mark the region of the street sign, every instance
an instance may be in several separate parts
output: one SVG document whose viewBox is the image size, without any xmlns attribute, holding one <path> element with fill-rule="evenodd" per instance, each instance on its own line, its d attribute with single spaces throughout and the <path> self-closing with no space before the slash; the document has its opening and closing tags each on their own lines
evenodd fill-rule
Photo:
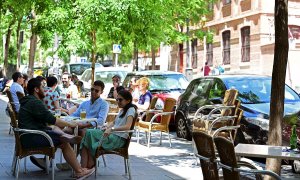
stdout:
<svg viewBox="0 0 300 180">
<path fill-rule="evenodd" d="M 122 46 L 119 44 L 113 44 L 113 53 L 120 54 L 122 49 Z"/>
</svg>

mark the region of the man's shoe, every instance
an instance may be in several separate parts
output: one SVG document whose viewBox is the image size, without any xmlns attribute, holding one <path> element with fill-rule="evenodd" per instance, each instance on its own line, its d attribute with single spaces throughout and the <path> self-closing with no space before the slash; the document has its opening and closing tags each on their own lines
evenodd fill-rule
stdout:
<svg viewBox="0 0 300 180">
<path fill-rule="evenodd" d="M 71 170 L 72 169 L 70 165 L 69 164 L 65 162 L 66 163 L 56 163 L 56 167 L 60 170 L 62 171 Z"/>
<path fill-rule="evenodd" d="M 62 142 L 66 142 L 72 144 L 80 144 L 82 139 L 82 137 L 80 136 L 64 135 L 60 136 L 61 143 Z"/>
<path fill-rule="evenodd" d="M 46 159 L 44 158 L 37 158 L 33 156 L 30 156 L 30 159 L 33 164 L 45 171 L 46 169 Z"/>
</svg>

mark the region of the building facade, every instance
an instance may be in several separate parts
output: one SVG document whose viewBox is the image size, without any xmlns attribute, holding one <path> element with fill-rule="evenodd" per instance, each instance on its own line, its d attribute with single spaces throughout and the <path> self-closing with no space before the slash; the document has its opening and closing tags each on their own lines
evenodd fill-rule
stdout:
<svg viewBox="0 0 300 180">
<path fill-rule="evenodd" d="M 201 69 L 206 60 L 212 69 L 216 65 L 222 65 L 225 69 L 225 73 L 245 73 L 271 75 L 272 71 L 274 52 L 275 35 L 274 24 L 274 10 L 275 2 L 271 0 L 220 0 L 211 6 L 212 10 L 212 14 L 207 17 L 207 21 L 204 28 L 214 32 L 213 43 L 207 43 L 194 39 L 190 44 L 190 52 L 192 60 L 192 66 L 194 74 L 201 75 Z M 286 83 L 299 91 L 300 89 L 300 72 L 298 69 L 300 66 L 300 0 L 289 0 L 289 14 L 288 21 L 289 27 L 290 47 L 287 71 L 287 78 Z M 186 44 L 180 44 L 172 47 L 170 55 L 171 59 L 170 70 L 185 72 L 186 64 Z"/>
</svg>

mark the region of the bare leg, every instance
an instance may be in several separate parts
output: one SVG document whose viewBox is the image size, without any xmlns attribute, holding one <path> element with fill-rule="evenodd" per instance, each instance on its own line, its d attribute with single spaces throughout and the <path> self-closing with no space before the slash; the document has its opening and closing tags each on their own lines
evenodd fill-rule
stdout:
<svg viewBox="0 0 300 180">
<path fill-rule="evenodd" d="M 76 173 L 78 173 L 82 172 L 82 169 L 78 161 L 77 160 L 75 153 L 71 147 L 69 143 L 63 143 L 60 147 L 62 150 L 64 157 L 66 161 L 73 169 Z"/>
<path fill-rule="evenodd" d="M 80 164 L 81 162 L 81 167 L 86 168 L 87 168 L 88 160 L 89 156 L 88 158 L 89 154 L 88 156 L 88 151 L 86 147 L 83 147 L 81 150 L 81 155 L 80 153 L 81 157 L 81 161 Z"/>
<path fill-rule="evenodd" d="M 85 147 L 84 146 L 81 150 L 81 166 L 84 168 L 89 168 L 89 169 L 94 167 L 95 165 L 94 159 L 89 150 Z"/>
<path fill-rule="evenodd" d="M 87 168 L 90 168 L 88 169 L 95 167 L 96 163 L 95 165 L 96 161 L 95 163 L 94 158 L 88 149 L 88 161 Z"/>
</svg>

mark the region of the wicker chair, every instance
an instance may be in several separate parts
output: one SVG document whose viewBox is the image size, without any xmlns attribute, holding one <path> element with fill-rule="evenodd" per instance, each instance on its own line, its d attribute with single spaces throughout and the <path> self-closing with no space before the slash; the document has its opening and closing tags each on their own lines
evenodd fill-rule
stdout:
<svg viewBox="0 0 300 180">
<path fill-rule="evenodd" d="M 193 131 L 204 131 L 208 133 L 209 133 L 213 130 L 217 129 L 224 126 L 232 126 L 236 116 L 241 103 L 240 102 L 237 98 L 238 92 L 236 89 L 230 89 L 225 92 L 224 101 L 225 102 L 221 105 L 207 105 L 199 108 L 196 112 L 193 118 Z M 206 115 L 201 114 L 201 112 L 205 111 L 210 108 L 210 112 Z"/>
<path fill-rule="evenodd" d="M 48 170 L 49 164 L 49 158 L 51 159 L 52 167 L 52 180 L 54 180 L 55 171 L 54 170 L 54 161 L 56 149 L 53 144 L 51 137 L 49 135 L 42 131 L 35 130 L 19 129 L 15 114 L 9 102 L 8 107 L 8 108 L 11 120 L 11 125 L 13 128 L 14 133 L 15 137 L 15 148 L 12 165 L 12 169 L 13 173 L 16 177 L 18 180 L 20 159 L 24 158 L 24 163 L 25 173 L 26 171 L 26 157 L 31 155 L 38 154 L 42 154 L 47 156 L 46 160 L 47 168 L 47 173 L 49 173 L 49 168 Z M 22 144 L 22 140 L 21 137 L 26 135 L 28 134 L 32 134 L 44 136 L 45 140 L 49 142 L 49 147 L 24 148 L 23 148 Z"/>
<path fill-rule="evenodd" d="M 12 95 L 9 88 L 7 88 L 6 91 L 5 91 L 9 100 L 10 105 L 12 109 L 15 114 L 16 119 L 18 119 L 18 114 L 16 110 L 16 107 L 13 100 Z M 10 133 L 11 135 L 12 129 L 13 128 L 11 124 L 9 131 L 9 135 Z"/>
<path fill-rule="evenodd" d="M 106 122 L 109 123 L 114 121 L 117 114 L 118 114 L 119 110 L 119 108 L 116 100 L 114 99 L 109 98 L 105 100 L 108 102 L 109 106 L 109 110 L 107 118 L 106 117 Z"/>
<path fill-rule="evenodd" d="M 112 150 L 106 150 L 99 146 L 96 152 L 95 157 L 96 157 L 94 162 L 98 162 L 97 159 L 101 156 L 103 157 L 103 161 L 104 159 L 104 155 L 107 154 L 113 154 L 121 156 L 124 158 L 125 170 L 126 175 L 128 172 L 129 179 L 131 179 L 131 175 L 129 161 L 129 155 L 128 150 L 130 143 L 132 135 L 136 120 L 137 120 L 137 113 L 136 116 L 135 116 L 130 129 L 129 131 L 121 131 L 124 132 L 129 132 L 129 135 L 124 146 L 121 148 L 116 149 Z M 97 164 L 95 167 L 95 178 L 97 175 Z M 104 161 L 105 165 L 106 167 L 106 162 Z M 117 132 L 119 131 L 115 131 L 113 132 Z"/>
<path fill-rule="evenodd" d="M 212 136 L 209 135 L 204 132 L 193 132 L 193 139 L 195 143 L 197 150 L 198 154 L 194 154 L 200 159 L 201 165 L 201 167 L 203 175 L 203 179 L 206 180 L 219 180 L 218 168 L 217 165 L 215 149 L 213 140 Z"/>
<path fill-rule="evenodd" d="M 20 92 L 16 92 L 17 96 L 19 100 L 25 96 L 24 94 Z"/>
<path fill-rule="evenodd" d="M 253 165 L 247 162 L 239 161 L 237 161 L 235 154 L 234 148 L 234 144 L 230 141 L 223 137 L 215 137 L 214 140 L 220 159 L 219 166 L 222 167 L 224 180 L 239 180 L 240 176 L 239 172 L 249 173 L 254 174 L 256 175 L 256 179 L 262 179 L 262 174 L 271 176 L 276 179 L 282 179 L 277 174 L 271 171 L 265 170 L 259 170 Z M 249 169 L 242 168 L 240 167 L 246 167 Z"/>
<path fill-rule="evenodd" d="M 176 100 L 172 98 L 166 98 L 164 108 L 162 112 L 157 113 L 153 116 L 149 122 L 143 121 L 139 121 L 139 123 L 137 127 L 136 126 L 137 132 L 137 142 L 139 142 L 139 131 L 141 130 L 147 132 L 145 133 L 149 133 L 148 140 L 148 147 L 150 147 L 151 132 L 154 131 L 159 131 L 161 132 L 160 137 L 160 143 L 161 145 L 162 137 L 162 132 L 168 133 L 170 147 L 172 146 L 169 131 L 169 124 L 171 117 L 174 113 L 173 110 L 176 103 Z M 161 116 L 161 121 L 158 123 L 153 121 L 160 116 Z"/>
</svg>

